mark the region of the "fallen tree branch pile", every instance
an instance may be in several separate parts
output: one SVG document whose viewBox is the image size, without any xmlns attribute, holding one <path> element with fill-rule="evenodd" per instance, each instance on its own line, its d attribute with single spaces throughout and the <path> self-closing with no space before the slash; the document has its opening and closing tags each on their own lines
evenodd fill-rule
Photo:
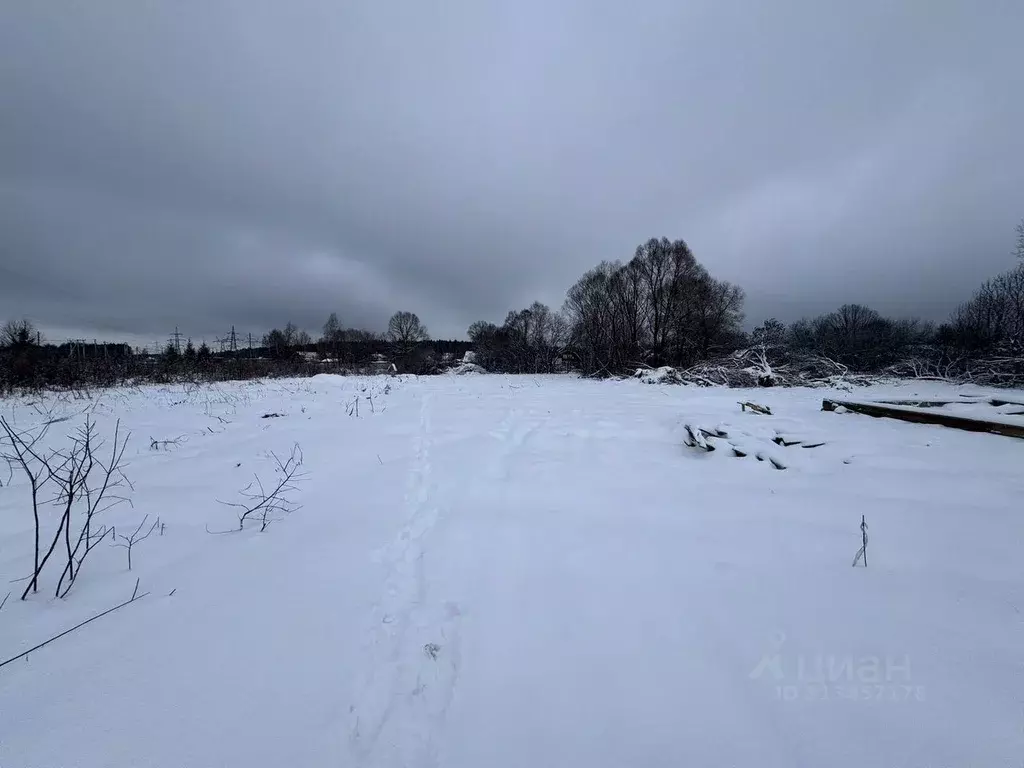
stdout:
<svg viewBox="0 0 1024 768">
<path fill-rule="evenodd" d="M 1006 355 L 998 357 L 936 361 L 921 357 L 901 362 L 874 373 L 852 372 L 848 366 L 825 356 L 786 354 L 767 346 L 755 346 L 703 362 L 686 369 L 638 367 L 632 376 L 648 383 L 705 386 L 724 386 L 737 388 L 810 386 L 850 389 L 892 378 L 942 381 L 954 384 L 970 384 L 999 387 L 1024 387 L 1024 356 Z"/>
</svg>

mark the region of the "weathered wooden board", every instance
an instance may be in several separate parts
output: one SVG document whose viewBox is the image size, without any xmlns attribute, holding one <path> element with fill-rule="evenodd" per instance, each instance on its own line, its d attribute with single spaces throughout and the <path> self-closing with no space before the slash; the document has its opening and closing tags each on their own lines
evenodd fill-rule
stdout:
<svg viewBox="0 0 1024 768">
<path fill-rule="evenodd" d="M 989 400 L 990 405 L 997 407 L 1007 405 L 1017 405 L 1024 406 L 1024 402 L 1019 401 L 1015 400 L 1007 400 L 1000 398 L 993 398 Z"/>
<path fill-rule="evenodd" d="M 978 402 L 986 402 L 983 400 L 932 400 L 910 399 L 888 399 L 874 402 L 885 404 L 927 408 L 940 407 L 955 404 L 959 405 L 966 404 L 972 404 Z"/>
<path fill-rule="evenodd" d="M 1024 425 L 1019 425 L 1001 422 L 965 417 L 934 410 L 918 409 L 890 404 L 824 399 L 821 410 L 832 411 L 841 406 L 852 412 L 876 417 L 897 419 L 914 423 L 932 424 L 969 431 L 989 433 L 1024 439 Z"/>
</svg>

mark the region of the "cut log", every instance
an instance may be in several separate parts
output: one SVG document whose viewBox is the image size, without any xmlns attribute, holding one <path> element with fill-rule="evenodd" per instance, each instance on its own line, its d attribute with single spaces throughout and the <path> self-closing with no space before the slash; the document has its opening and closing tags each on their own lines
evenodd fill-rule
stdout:
<svg viewBox="0 0 1024 768">
<path fill-rule="evenodd" d="M 738 402 L 741 406 L 741 410 L 745 412 L 748 407 L 752 412 L 764 415 L 773 415 L 769 407 L 760 405 L 752 402 L 746 401 L 748 402 Z"/>
<path fill-rule="evenodd" d="M 874 417 L 891 418 L 914 423 L 938 425 L 957 429 L 994 434 L 1024 439 L 1024 425 L 970 418 L 932 410 L 914 409 L 904 406 L 894 406 L 890 404 L 834 400 L 824 399 L 822 405 L 822 411 L 834 411 L 840 406 L 850 411 Z"/>
</svg>

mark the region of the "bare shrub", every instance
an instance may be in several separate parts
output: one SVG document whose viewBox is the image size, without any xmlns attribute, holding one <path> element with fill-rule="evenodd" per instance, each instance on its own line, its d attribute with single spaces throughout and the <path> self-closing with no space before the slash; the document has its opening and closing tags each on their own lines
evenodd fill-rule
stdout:
<svg viewBox="0 0 1024 768">
<path fill-rule="evenodd" d="M 113 530 L 105 526 L 97 527 L 95 518 L 112 507 L 130 501 L 121 491 L 133 488 L 123 472 L 124 454 L 130 435 L 121 431 L 120 422 L 116 424 L 109 452 L 104 452 L 105 441 L 99 439 L 95 421 L 87 415 L 84 425 L 71 434 L 68 447 L 43 451 L 40 445 L 50 426 L 59 421 L 51 419 L 35 429 L 19 430 L 0 416 L 4 452 L 3 458 L 21 471 L 29 482 L 34 526 L 33 570 L 21 598 L 38 591 L 40 578 L 56 551 L 62 552 L 56 562 L 64 562 L 55 591 L 57 598 L 66 596 L 76 581 L 88 555 Z M 56 508 L 59 514 L 57 527 L 44 553 L 40 509 L 44 505 Z M 41 500 L 42 489 L 53 486 L 55 493 L 50 499 Z"/>
<path fill-rule="evenodd" d="M 181 435 L 176 438 L 170 439 L 160 440 L 150 437 L 150 450 L 154 451 L 158 451 L 162 450 L 167 451 L 173 448 L 179 447 L 182 443 L 187 442 L 188 438 L 186 435 Z"/>
<path fill-rule="evenodd" d="M 298 490 L 298 484 L 308 477 L 305 472 L 300 472 L 303 462 L 303 454 L 299 445 L 295 443 L 288 458 L 283 460 L 276 454 L 270 453 L 275 464 L 274 471 L 276 478 L 274 486 L 265 486 L 259 475 L 254 475 L 254 480 L 238 492 L 243 501 L 237 502 L 219 502 L 234 509 L 238 512 L 238 531 L 244 530 L 247 522 L 258 522 L 260 532 L 264 532 L 270 524 L 299 509 L 301 506 L 291 500 L 290 495 Z"/>
<path fill-rule="evenodd" d="M 127 567 L 130 572 L 132 569 L 132 555 L 133 547 L 148 538 L 159 526 L 162 532 L 163 528 L 159 517 L 153 524 L 143 535 L 141 533 L 148 519 L 147 514 L 132 533 L 128 535 L 117 535 L 115 530 L 113 536 L 114 540 L 114 545 L 126 549 L 127 555 Z"/>
</svg>

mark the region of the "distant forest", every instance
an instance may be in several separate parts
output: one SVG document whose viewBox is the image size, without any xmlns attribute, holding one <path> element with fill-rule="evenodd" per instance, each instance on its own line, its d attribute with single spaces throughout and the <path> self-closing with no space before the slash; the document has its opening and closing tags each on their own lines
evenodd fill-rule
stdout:
<svg viewBox="0 0 1024 768">
<path fill-rule="evenodd" d="M 257 339 L 228 336 L 215 351 L 176 333 L 160 354 L 134 352 L 128 344 L 48 343 L 29 319 L 11 320 L 0 329 L 0 392 L 23 388 L 104 386 L 131 381 L 220 380 L 333 372 L 386 372 L 437 373 L 455 366 L 467 351 L 475 352 L 475 363 L 490 372 L 535 374 L 573 370 L 587 376 L 625 376 L 640 368 L 666 366 L 696 372 L 689 380 L 707 383 L 750 383 L 727 375 L 731 371 L 752 372 L 758 384 L 791 383 L 806 375 L 813 378 L 854 373 L 970 380 L 994 384 L 1024 384 L 1024 221 L 1017 228 L 1017 267 L 986 281 L 940 325 L 913 318 L 889 318 L 861 304 L 846 304 L 829 313 L 787 324 L 768 317 L 748 333 L 744 329 L 744 290 L 714 276 L 698 261 L 684 240 L 651 239 L 637 247 L 629 262 L 603 262 L 584 274 L 568 291 L 560 311 L 537 302 L 524 309 L 509 311 L 501 324 L 480 320 L 468 327 L 468 340 L 433 340 L 415 312 L 396 311 L 384 332 L 342 327 L 337 314 L 331 314 L 316 337 L 289 322 Z"/>
</svg>

